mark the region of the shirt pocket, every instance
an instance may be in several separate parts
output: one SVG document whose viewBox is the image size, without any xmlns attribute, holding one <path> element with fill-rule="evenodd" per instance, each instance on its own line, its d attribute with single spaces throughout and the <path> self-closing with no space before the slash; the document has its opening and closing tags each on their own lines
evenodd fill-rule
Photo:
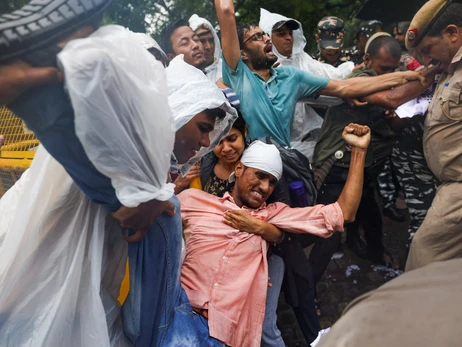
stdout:
<svg viewBox="0 0 462 347">
<path fill-rule="evenodd" d="M 462 120 L 462 112 L 461 101 L 461 94 L 462 90 L 461 89 L 445 87 L 442 92 L 438 97 L 441 112 L 448 118 L 452 120 L 458 121 Z"/>
</svg>

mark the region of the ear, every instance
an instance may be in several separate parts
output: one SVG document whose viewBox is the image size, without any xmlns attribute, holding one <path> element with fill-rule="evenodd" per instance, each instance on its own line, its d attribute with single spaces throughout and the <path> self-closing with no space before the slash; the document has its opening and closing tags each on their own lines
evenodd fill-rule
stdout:
<svg viewBox="0 0 462 347">
<path fill-rule="evenodd" d="M 320 41 L 319 35 L 318 37 L 318 34 L 315 34 L 315 40 L 318 45 Z"/>
<path fill-rule="evenodd" d="M 451 41 L 457 41 L 457 40 L 459 37 L 460 33 L 459 29 L 456 25 L 452 24 L 449 24 L 443 31 L 443 35 L 446 34 L 450 37 Z"/>
<path fill-rule="evenodd" d="M 244 171 L 244 166 L 241 161 L 238 161 L 235 166 L 234 172 L 236 177 L 236 178 L 242 176 L 242 175 Z"/>
<path fill-rule="evenodd" d="M 366 53 L 363 58 L 364 65 L 365 65 L 368 69 L 371 62 L 371 58 L 369 53 Z"/>
<path fill-rule="evenodd" d="M 167 56 L 170 61 L 174 59 L 176 56 L 176 54 L 170 53 L 168 53 Z"/>
<path fill-rule="evenodd" d="M 243 62 L 246 62 L 248 60 L 248 56 L 246 52 L 244 51 L 246 50 L 241 50 L 241 57 Z"/>
</svg>

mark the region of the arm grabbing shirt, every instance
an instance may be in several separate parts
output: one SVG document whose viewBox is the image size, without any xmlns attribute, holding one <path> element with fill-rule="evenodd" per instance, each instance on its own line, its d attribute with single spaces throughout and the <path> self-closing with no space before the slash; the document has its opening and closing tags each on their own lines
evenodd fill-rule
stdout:
<svg viewBox="0 0 462 347">
<path fill-rule="evenodd" d="M 177 195 L 181 203 L 181 213 L 186 241 L 186 255 L 181 272 L 181 284 L 186 291 L 192 307 L 208 309 L 210 335 L 231 346 L 260 346 L 268 282 L 267 261 L 266 256 L 267 242 L 258 235 L 239 231 L 223 223 L 223 213 L 229 209 L 241 209 L 234 203 L 233 199 L 227 192 L 222 199 L 199 190 L 188 189 Z M 265 205 L 256 210 L 241 207 L 251 215 L 291 231 L 310 233 L 326 237 L 334 230 L 343 231 L 343 216 L 338 204 L 293 209 L 281 203 Z"/>
</svg>

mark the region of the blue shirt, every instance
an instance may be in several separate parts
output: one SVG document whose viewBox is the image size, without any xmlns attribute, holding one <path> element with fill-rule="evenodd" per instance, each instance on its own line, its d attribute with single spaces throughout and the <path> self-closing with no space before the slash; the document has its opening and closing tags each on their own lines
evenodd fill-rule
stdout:
<svg viewBox="0 0 462 347">
<path fill-rule="evenodd" d="M 282 145 L 290 146 L 290 133 L 294 115 L 296 103 L 301 99 L 307 97 L 316 98 L 319 93 L 329 82 L 328 78 L 315 76 L 291 66 L 282 66 L 271 70 L 271 77 L 267 82 L 256 73 L 252 72 L 248 66 L 240 59 L 236 70 L 231 69 L 223 58 L 223 80 L 225 84 L 234 90 L 241 102 L 241 111 L 249 129 L 249 136 L 252 140 L 260 137 L 271 136 Z"/>
</svg>

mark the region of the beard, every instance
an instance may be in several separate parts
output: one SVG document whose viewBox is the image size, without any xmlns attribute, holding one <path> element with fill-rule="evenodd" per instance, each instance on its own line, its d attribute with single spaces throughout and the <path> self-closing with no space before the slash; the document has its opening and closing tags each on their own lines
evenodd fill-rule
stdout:
<svg viewBox="0 0 462 347">
<path fill-rule="evenodd" d="M 276 63 L 278 59 L 276 56 L 272 57 L 267 57 L 265 53 L 259 52 L 250 51 L 246 53 L 248 53 L 249 61 L 252 66 L 255 70 L 264 70 L 269 69 Z"/>
</svg>

